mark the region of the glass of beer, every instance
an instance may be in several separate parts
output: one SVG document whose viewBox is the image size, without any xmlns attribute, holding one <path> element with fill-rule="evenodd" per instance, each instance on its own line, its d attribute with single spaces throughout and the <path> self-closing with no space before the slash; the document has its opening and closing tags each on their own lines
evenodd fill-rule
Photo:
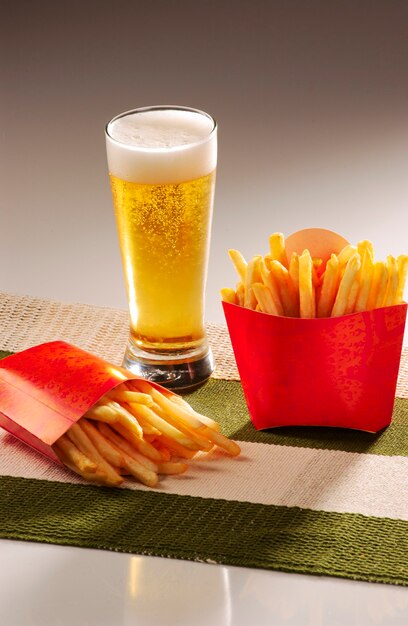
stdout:
<svg viewBox="0 0 408 626">
<path fill-rule="evenodd" d="M 199 385 L 209 377 L 214 367 L 213 358 L 207 340 L 204 323 L 204 302 L 217 158 L 217 126 L 215 120 L 205 112 L 180 106 L 155 106 L 136 109 L 118 115 L 107 124 L 105 131 L 109 172 L 130 314 L 130 333 L 123 364 L 131 372 L 170 388 L 181 389 Z"/>
</svg>

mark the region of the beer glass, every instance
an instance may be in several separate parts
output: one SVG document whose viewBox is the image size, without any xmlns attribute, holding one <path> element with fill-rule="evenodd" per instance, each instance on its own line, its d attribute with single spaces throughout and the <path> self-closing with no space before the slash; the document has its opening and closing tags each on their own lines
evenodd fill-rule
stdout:
<svg viewBox="0 0 408 626">
<path fill-rule="evenodd" d="M 116 116 L 107 124 L 105 132 L 109 173 L 130 314 L 130 332 L 123 363 L 130 371 L 169 388 L 182 389 L 199 385 L 209 377 L 214 366 L 204 327 L 204 300 L 214 193 L 217 155 L 217 124 L 211 116 L 199 110 L 178 106 L 155 106 L 132 110 Z"/>
</svg>

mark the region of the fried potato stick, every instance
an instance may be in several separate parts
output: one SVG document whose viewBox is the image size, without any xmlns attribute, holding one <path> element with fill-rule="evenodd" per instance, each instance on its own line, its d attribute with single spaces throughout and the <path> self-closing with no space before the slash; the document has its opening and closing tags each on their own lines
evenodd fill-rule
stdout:
<svg viewBox="0 0 408 626">
<path fill-rule="evenodd" d="M 270 270 L 277 284 L 281 302 L 283 307 L 284 314 L 290 317 L 294 317 L 298 316 L 298 312 L 296 304 L 296 290 L 290 277 L 288 269 L 280 262 L 276 260 L 273 260 L 270 265 Z"/>
<path fill-rule="evenodd" d="M 118 433 L 125 439 L 132 444 L 133 448 L 134 448 L 139 452 L 153 461 L 156 462 L 161 460 L 161 455 L 152 444 L 152 443 L 145 438 L 140 439 L 131 432 L 126 429 L 119 423 L 114 423 L 109 426 Z"/>
<path fill-rule="evenodd" d="M 316 315 L 315 297 L 313 283 L 313 266 L 312 259 L 308 250 L 305 250 L 299 258 L 299 285 L 300 307 L 300 318 L 314 318 Z"/>
<path fill-rule="evenodd" d="M 102 404 L 97 403 L 93 406 L 83 416 L 94 420 L 102 421 L 106 423 L 112 423 L 117 420 L 117 415 L 115 410 L 102 402 Z"/>
<path fill-rule="evenodd" d="M 239 251 L 231 248 L 228 252 L 231 260 L 234 266 L 239 278 L 241 283 L 245 285 L 247 270 L 247 263 L 244 257 Z"/>
<path fill-rule="evenodd" d="M 354 256 L 357 251 L 357 247 L 350 244 L 348 244 L 339 252 L 337 256 L 338 256 L 339 265 L 345 267 L 350 259 Z"/>
<path fill-rule="evenodd" d="M 279 311 L 276 305 L 271 292 L 269 288 L 265 284 L 261 283 L 254 283 L 252 286 L 253 291 L 258 303 L 257 307 L 261 312 L 275 315 L 279 315 Z"/>
<path fill-rule="evenodd" d="M 367 310 L 367 303 L 370 292 L 372 282 L 374 267 L 373 255 L 372 255 L 370 247 L 367 246 L 363 254 L 360 275 L 360 286 L 354 309 L 355 312 L 359 312 Z"/>
<path fill-rule="evenodd" d="M 323 277 L 322 285 L 317 307 L 317 314 L 319 318 L 330 317 L 336 297 L 339 281 L 339 263 L 336 255 L 332 254 L 326 265 L 326 268 Z"/>
<path fill-rule="evenodd" d="M 397 297 L 398 285 L 399 281 L 397 260 L 393 256 L 389 255 L 387 258 L 388 282 L 386 289 L 386 293 L 383 301 L 382 306 L 390 306 L 394 305 L 397 301 Z"/>
<path fill-rule="evenodd" d="M 244 285 L 241 282 L 236 285 L 236 290 L 237 304 L 241 306 L 244 306 L 245 293 L 245 289 Z"/>
<path fill-rule="evenodd" d="M 132 409 L 130 412 L 128 403 L 124 404 L 113 401 L 114 402 L 109 402 L 108 406 L 113 407 L 116 411 L 117 417 L 116 421 L 121 424 L 127 429 L 133 433 L 136 437 L 143 438 L 143 430 L 138 421 L 133 408 L 135 406 L 132 402 Z M 144 404 L 139 406 L 145 406 Z"/>
<path fill-rule="evenodd" d="M 275 315 L 283 316 L 284 314 L 283 303 L 282 305 L 279 289 L 275 278 L 272 272 L 267 268 L 265 263 L 263 259 L 262 259 L 259 266 L 262 281 L 269 291 L 271 295 L 272 303 L 273 301 L 272 307 L 274 311 L 276 311 Z"/>
<path fill-rule="evenodd" d="M 371 310 L 376 308 L 382 305 L 378 302 L 382 301 L 384 297 L 388 279 L 388 272 L 385 264 L 382 260 L 374 263 L 374 269 L 368 298 L 366 306 L 366 310 Z"/>
<path fill-rule="evenodd" d="M 186 463 L 170 461 L 163 461 L 158 464 L 158 470 L 159 474 L 174 475 L 183 473 L 188 469 L 188 465 Z"/>
<path fill-rule="evenodd" d="M 128 390 L 122 382 L 120 385 L 112 390 L 104 396 L 121 403 L 131 403 L 135 402 L 143 404 L 150 406 L 152 405 L 152 400 L 149 394 L 146 394 L 139 392 Z"/>
<path fill-rule="evenodd" d="M 156 462 L 135 450 L 131 443 L 122 436 L 111 427 L 107 425 L 102 424 L 98 426 L 100 434 L 112 444 L 113 444 L 122 456 L 125 453 L 130 456 L 136 461 L 151 471 L 157 473 L 158 466 Z M 126 467 L 126 465 L 122 463 L 122 467 Z"/>
<path fill-rule="evenodd" d="M 361 263 L 359 254 L 357 252 L 349 258 L 343 275 L 340 282 L 334 305 L 331 313 L 331 317 L 337 317 L 345 314 L 346 309 L 349 296 L 352 285 L 357 273 L 360 268 Z"/>
<path fill-rule="evenodd" d="M 111 445 L 110 441 L 105 438 L 94 424 L 86 418 L 82 418 L 80 421 L 80 425 L 101 455 L 105 459 L 114 467 L 119 468 L 124 466 L 124 461 L 123 457 L 115 447 Z"/>
<path fill-rule="evenodd" d="M 183 446 L 192 450 L 197 450 L 201 448 L 195 442 L 191 436 L 187 436 L 176 427 L 175 427 L 165 419 L 156 413 L 154 410 L 142 405 L 133 405 L 132 409 L 138 414 L 140 414 L 150 423 L 162 433 L 175 440 Z"/>
<path fill-rule="evenodd" d="M 223 301 L 232 304 L 239 304 L 236 292 L 231 288 L 223 288 L 220 290 L 220 294 Z"/>
<path fill-rule="evenodd" d="M 288 266 L 288 262 L 285 244 L 285 239 L 283 233 L 277 232 L 271 234 L 269 238 L 270 254 L 271 260 L 275 260 L 282 264 L 287 270 Z"/>
<path fill-rule="evenodd" d="M 191 450 L 186 448 L 170 437 L 168 437 L 165 435 L 160 435 L 154 442 L 164 446 L 172 452 L 177 457 L 185 459 L 191 459 L 196 456 L 198 450 Z"/>
<path fill-rule="evenodd" d="M 78 448 L 76 446 L 66 435 L 62 435 L 52 447 L 55 451 L 60 450 L 69 461 L 71 465 L 75 467 L 75 471 L 92 473 L 97 471 L 97 464 Z"/>
<path fill-rule="evenodd" d="M 408 269 L 408 255 L 400 255 L 397 259 L 398 272 L 399 280 L 398 287 L 395 304 L 399 304 L 399 303 L 403 302 L 405 285 L 407 279 Z"/>
<path fill-rule="evenodd" d="M 200 431 L 203 425 L 199 428 L 194 428 L 191 423 L 177 418 L 180 408 L 173 404 L 174 409 L 174 413 L 157 404 L 154 404 L 153 411 L 160 417 L 179 430 L 189 439 L 194 442 L 196 450 L 199 450 L 207 452 L 212 449 L 213 445 L 208 438 L 203 436 Z"/>
<path fill-rule="evenodd" d="M 261 281 L 260 264 L 262 256 L 254 256 L 249 262 L 247 267 L 246 278 L 244 285 L 245 289 L 244 306 L 248 308 L 255 309 L 257 302 L 255 295 L 252 288 L 253 283 Z"/>
<path fill-rule="evenodd" d="M 67 432 L 67 437 L 76 445 L 78 449 L 95 462 L 99 470 L 105 475 L 104 484 L 111 486 L 118 486 L 123 482 L 123 478 L 118 473 L 114 467 L 103 457 L 82 428 L 79 422 L 73 424 Z"/>
<path fill-rule="evenodd" d="M 217 431 L 220 432 L 221 428 L 219 423 L 211 418 L 195 411 L 188 402 L 185 401 L 182 397 L 175 394 L 165 394 L 165 397 L 176 404 L 180 405 L 186 411 L 199 419 L 200 422 Z"/>
<path fill-rule="evenodd" d="M 372 242 L 369 240 L 363 240 L 357 243 L 357 250 L 359 253 L 362 260 L 364 256 L 364 254 L 367 251 L 371 258 L 374 263 L 374 248 Z"/>
<path fill-rule="evenodd" d="M 178 428 L 187 428 L 186 432 L 190 432 L 189 436 L 199 436 L 222 448 L 233 456 L 237 456 L 240 452 L 239 446 L 234 442 L 215 430 L 205 425 L 198 419 L 193 417 L 190 413 L 186 411 L 179 405 L 174 404 L 163 395 L 159 393 L 156 389 L 152 388 L 152 395 L 154 400 L 164 411 L 168 420 L 171 420 L 171 423 L 176 424 Z"/>
<path fill-rule="evenodd" d="M 103 484 L 105 479 L 105 474 L 99 471 L 97 467 L 94 469 L 86 469 L 82 466 L 80 467 L 72 460 L 72 456 L 68 453 L 64 452 L 60 445 L 60 441 L 52 445 L 53 449 L 57 456 L 64 465 L 72 471 L 86 480 L 86 481 L 99 484 Z M 72 442 L 69 443 L 73 446 Z"/>
</svg>

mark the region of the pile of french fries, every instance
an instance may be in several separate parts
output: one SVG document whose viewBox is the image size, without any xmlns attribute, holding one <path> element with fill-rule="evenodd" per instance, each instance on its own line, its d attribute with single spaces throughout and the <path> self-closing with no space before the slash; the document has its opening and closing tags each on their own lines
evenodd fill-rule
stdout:
<svg viewBox="0 0 408 626">
<path fill-rule="evenodd" d="M 213 420 L 194 411 L 190 405 L 181 397 L 164 390 L 160 391 L 144 380 L 137 379 L 122 383 L 105 395 L 53 445 L 53 449 L 63 464 L 89 481 L 116 488 L 122 484 L 126 475 L 132 476 L 148 487 L 154 487 L 158 484 L 160 475 L 181 474 L 189 468 L 186 462 L 196 456 L 198 452 L 208 452 L 217 446 L 233 457 L 239 455 L 240 451 L 238 444 L 221 434 L 219 424 Z"/>
<path fill-rule="evenodd" d="M 385 261 L 375 261 L 373 245 L 369 240 L 360 241 L 357 246 L 347 245 L 337 254 L 333 254 L 324 266 L 322 259 L 312 257 L 307 249 L 300 255 L 294 252 L 288 257 L 285 244 L 285 239 L 283 233 L 274 233 L 269 237 L 270 251 L 264 256 L 255 256 L 247 263 L 240 252 L 233 249 L 228 252 L 240 279 L 235 289 L 227 288 L 221 289 L 221 296 L 224 301 L 273 315 L 306 318 L 316 318 L 334 317 L 402 303 L 408 268 L 408 255 L 400 255 L 397 259 L 389 255 Z"/>
</svg>

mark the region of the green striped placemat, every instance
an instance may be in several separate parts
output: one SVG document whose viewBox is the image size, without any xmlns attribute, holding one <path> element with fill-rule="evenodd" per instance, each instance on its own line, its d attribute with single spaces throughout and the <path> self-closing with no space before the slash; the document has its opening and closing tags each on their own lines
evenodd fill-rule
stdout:
<svg viewBox="0 0 408 626">
<path fill-rule="evenodd" d="M 191 480 L 190 495 L 135 489 L 116 490 L 55 480 L 45 480 L 4 475 L 0 477 L 0 537 L 93 548 L 285 571 L 334 576 L 369 581 L 408 585 L 408 522 L 393 515 L 379 516 L 272 504 L 228 497 L 203 497 L 194 495 L 194 479 Z M 224 432 L 231 437 L 275 454 L 287 450 L 295 460 L 308 448 L 320 456 L 352 453 L 349 458 L 374 459 L 381 463 L 408 456 L 408 400 L 396 399 L 392 425 L 378 435 L 338 429 L 310 428 L 282 428 L 266 431 L 256 431 L 250 422 L 240 384 L 234 381 L 210 380 L 208 384 L 186 397 L 194 408 L 220 421 Z M 394 498 L 405 498 L 407 493 L 397 493 Z M 263 466 L 267 479 L 268 462 Z M 246 473 L 245 480 L 252 480 L 251 474 Z M 205 470 L 211 472 L 211 461 Z M 230 459 L 231 464 L 241 461 Z M 282 472 L 291 470 L 285 466 Z"/>
</svg>

